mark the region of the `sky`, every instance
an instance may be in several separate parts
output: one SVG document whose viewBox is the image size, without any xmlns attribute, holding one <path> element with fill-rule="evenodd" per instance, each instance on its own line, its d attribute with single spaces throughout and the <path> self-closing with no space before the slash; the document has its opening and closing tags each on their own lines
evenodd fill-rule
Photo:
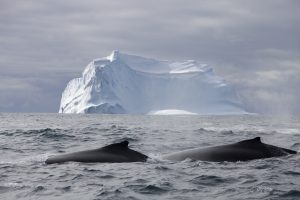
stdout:
<svg viewBox="0 0 300 200">
<path fill-rule="evenodd" d="M 237 0 L 222 0 L 218 1 L 204 0 L 163 0 L 157 1 L 123 0 L 108 1 L 96 0 L 40 0 L 0 0 L 0 112 L 58 112 L 61 94 L 69 80 L 76 77 L 80 77 L 85 66 L 93 59 L 109 55 L 112 50 L 154 58 L 168 60 L 178 60 L 193 59 L 207 63 L 212 66 L 217 74 L 232 83 L 241 99 L 249 111 L 254 112 L 283 115 L 285 114 L 300 113 L 300 0 L 253 0 L 249 1 Z"/>
</svg>

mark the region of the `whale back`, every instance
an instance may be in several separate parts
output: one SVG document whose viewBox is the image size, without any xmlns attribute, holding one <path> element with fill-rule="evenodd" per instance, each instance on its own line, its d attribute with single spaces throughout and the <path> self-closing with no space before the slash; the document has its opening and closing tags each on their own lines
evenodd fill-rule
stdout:
<svg viewBox="0 0 300 200">
<path fill-rule="evenodd" d="M 233 162 L 240 161 L 246 161 L 256 159 L 284 156 L 289 154 L 293 154 L 298 153 L 292 150 L 286 149 L 263 143 L 261 141 L 260 136 L 255 138 L 241 141 L 236 143 L 225 145 L 216 146 L 204 148 L 199 148 L 188 150 L 183 151 L 163 156 L 164 159 L 178 161 L 184 160 L 188 158 L 193 160 L 212 161 L 220 162 L 225 161 Z"/>
<path fill-rule="evenodd" d="M 82 151 L 66 154 L 51 157 L 46 160 L 46 164 L 60 163 L 73 161 L 74 162 L 105 162 L 109 163 L 122 162 L 144 162 L 149 158 L 145 155 L 139 152 L 133 150 L 128 147 L 129 142 L 127 141 L 123 141 L 123 142 L 111 144 L 97 149 Z"/>
<path fill-rule="evenodd" d="M 275 157 L 282 156 L 290 154 L 296 154 L 297 152 L 292 150 L 275 146 L 267 144 L 261 142 L 261 138 L 259 137 L 254 138 L 248 140 L 244 140 L 240 142 L 236 143 L 237 144 L 244 148 L 253 148 L 253 149 L 262 151 L 266 154 L 267 154 L 271 157 Z"/>
</svg>

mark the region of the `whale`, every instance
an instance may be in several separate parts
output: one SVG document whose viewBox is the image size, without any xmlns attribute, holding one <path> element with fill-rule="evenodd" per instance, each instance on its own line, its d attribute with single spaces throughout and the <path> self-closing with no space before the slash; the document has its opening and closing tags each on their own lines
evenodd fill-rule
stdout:
<svg viewBox="0 0 300 200">
<path fill-rule="evenodd" d="M 119 143 L 115 143 L 96 149 L 88 150 L 65 154 L 49 157 L 44 163 L 49 164 L 71 162 L 96 163 L 94 162 L 105 163 L 112 163 L 135 162 L 144 162 L 149 158 L 145 155 L 141 153 L 131 149 L 128 146 L 129 142 L 127 141 L 123 141 Z"/>
<path fill-rule="evenodd" d="M 225 145 L 215 146 L 204 148 L 198 148 L 186 150 L 179 152 L 168 154 L 161 157 L 165 160 L 176 161 L 182 161 L 187 159 L 205 161 L 218 162 L 229 161 L 227 162 L 247 161 L 257 159 L 262 159 L 266 158 L 286 156 L 292 154 L 296 154 L 297 152 L 292 150 L 271 145 L 261 142 L 261 137 L 254 137 L 256 138 L 241 141 L 236 143 Z"/>
</svg>

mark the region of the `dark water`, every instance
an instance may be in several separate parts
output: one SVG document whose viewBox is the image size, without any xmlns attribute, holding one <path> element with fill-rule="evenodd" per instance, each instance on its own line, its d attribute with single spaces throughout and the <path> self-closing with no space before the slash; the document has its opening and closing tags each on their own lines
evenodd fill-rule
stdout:
<svg viewBox="0 0 300 200">
<path fill-rule="evenodd" d="M 230 143 L 259 136 L 264 142 L 300 151 L 300 117 L 285 119 L 273 119 L 265 117 L 251 116 L 149 116 L 85 115 L 31 114 L 0 114 L 0 199 L 136 199 L 270 199 L 300 199 L 300 154 L 286 157 L 233 163 L 225 162 L 219 163 L 196 161 L 171 162 L 161 160 L 160 156 L 164 154 L 185 149 Z M 87 149 L 98 148 L 111 143 L 127 139 L 130 143 L 130 147 L 154 158 L 145 163 L 117 163 L 97 164 L 75 163 L 45 165 L 44 161 L 50 155 Z"/>
</svg>

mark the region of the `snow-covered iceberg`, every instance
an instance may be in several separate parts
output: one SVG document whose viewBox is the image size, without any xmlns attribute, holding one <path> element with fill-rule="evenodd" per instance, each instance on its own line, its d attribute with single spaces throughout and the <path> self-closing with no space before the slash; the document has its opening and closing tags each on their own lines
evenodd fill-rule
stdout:
<svg viewBox="0 0 300 200">
<path fill-rule="evenodd" d="M 59 113 L 91 113 L 114 114 L 237 114 L 246 113 L 242 105 L 232 86 L 222 78 L 215 75 L 212 68 L 205 64 L 201 64 L 194 60 L 178 61 L 162 61 L 113 51 L 110 56 L 94 60 L 88 64 L 83 72 L 82 77 L 73 79 L 69 82 L 62 95 Z"/>
</svg>

